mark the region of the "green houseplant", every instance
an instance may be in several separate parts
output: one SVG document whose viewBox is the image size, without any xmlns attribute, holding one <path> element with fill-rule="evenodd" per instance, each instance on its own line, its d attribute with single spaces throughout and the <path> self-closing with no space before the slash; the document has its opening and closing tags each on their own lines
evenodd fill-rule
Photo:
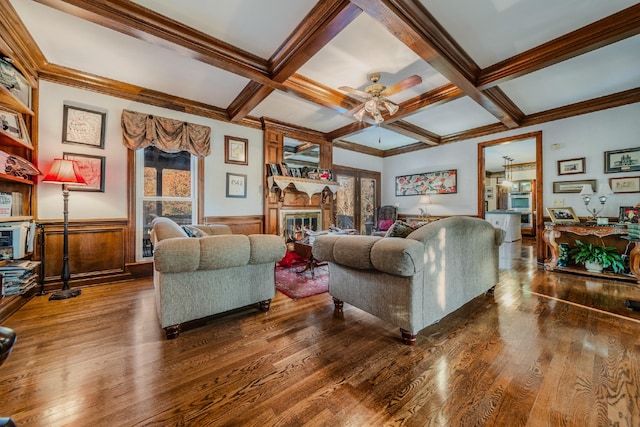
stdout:
<svg viewBox="0 0 640 427">
<path fill-rule="evenodd" d="M 575 240 L 576 246 L 568 253 L 576 263 L 583 263 L 589 271 L 601 272 L 603 268 L 612 268 L 614 272 L 618 273 L 624 271 L 625 265 L 622 256 L 618 254 L 615 247 L 606 247 L 603 242 L 600 246 L 588 242 L 584 243 L 579 240 Z"/>
</svg>

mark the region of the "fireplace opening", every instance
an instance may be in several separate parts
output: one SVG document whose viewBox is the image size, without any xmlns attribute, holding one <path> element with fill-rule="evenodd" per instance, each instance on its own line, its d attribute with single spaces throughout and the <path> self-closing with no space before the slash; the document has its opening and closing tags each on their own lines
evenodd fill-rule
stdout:
<svg viewBox="0 0 640 427">
<path fill-rule="evenodd" d="M 281 234 L 287 242 L 301 240 L 305 238 L 305 231 L 311 231 L 315 232 L 322 229 L 321 218 L 321 211 L 281 211 L 281 228 L 282 226 Z"/>
</svg>

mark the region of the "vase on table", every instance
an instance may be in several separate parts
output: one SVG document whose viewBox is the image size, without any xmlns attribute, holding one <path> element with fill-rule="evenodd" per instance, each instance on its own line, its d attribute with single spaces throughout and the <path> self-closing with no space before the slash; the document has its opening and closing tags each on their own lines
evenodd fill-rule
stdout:
<svg viewBox="0 0 640 427">
<path fill-rule="evenodd" d="M 558 266 L 562 267 L 566 267 L 568 263 L 569 259 L 569 245 L 566 243 L 559 243 L 558 246 L 559 255 L 558 258 Z"/>
</svg>

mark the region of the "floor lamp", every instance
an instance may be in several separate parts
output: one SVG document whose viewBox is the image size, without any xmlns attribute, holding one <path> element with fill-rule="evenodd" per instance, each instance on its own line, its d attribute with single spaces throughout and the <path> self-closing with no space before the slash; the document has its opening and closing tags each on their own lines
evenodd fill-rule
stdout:
<svg viewBox="0 0 640 427">
<path fill-rule="evenodd" d="M 57 158 L 53 162 L 48 174 L 43 178 L 42 182 L 46 183 L 61 184 L 64 203 L 64 208 L 63 212 L 64 218 L 63 247 L 63 263 L 61 277 L 63 284 L 63 288 L 50 296 L 49 300 L 57 300 L 71 298 L 75 297 L 81 294 L 81 289 L 70 289 L 69 284 L 70 275 L 68 249 L 68 203 L 69 191 L 66 184 L 70 184 L 82 186 L 86 185 L 86 180 L 82 177 L 78 163 L 74 160 L 61 159 Z"/>
</svg>

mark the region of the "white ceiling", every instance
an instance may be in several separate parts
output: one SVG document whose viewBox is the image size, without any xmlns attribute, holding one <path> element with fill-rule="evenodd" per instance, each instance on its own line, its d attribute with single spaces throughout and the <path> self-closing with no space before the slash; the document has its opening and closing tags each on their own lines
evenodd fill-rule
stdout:
<svg viewBox="0 0 640 427">
<path fill-rule="evenodd" d="M 9 0 L 48 62 L 195 101 L 226 110 L 251 80 L 246 77 L 201 61 L 195 52 L 137 29 L 119 32 L 78 17 L 88 15 L 75 11 L 64 0 Z M 635 1 L 533 0 L 419 0 L 425 8 L 481 70 L 634 5 Z M 383 26 L 368 10 L 357 17 L 296 70 L 297 74 L 335 91 L 342 85 L 363 90 L 369 84 L 368 74 L 381 71 L 381 83 L 388 86 L 414 74 L 422 77 L 422 84 L 393 95 L 390 99 L 398 104 L 448 84 L 449 80 L 402 41 Z M 533 114 L 606 95 L 640 87 L 640 34 L 628 37 L 575 57 L 503 82 L 497 85 L 525 115 Z M 138 4 L 264 60 L 269 60 L 316 5 L 315 0 L 235 0 L 204 2 L 200 0 L 135 0 Z M 265 117 L 327 134 L 355 122 L 355 118 L 341 114 L 344 110 L 319 105 L 289 92 L 275 90 L 248 113 L 250 117 Z M 441 137 L 501 123 L 498 118 L 470 97 L 462 96 L 454 100 L 424 107 L 402 118 L 404 122 Z M 405 136 L 389 128 L 372 126 L 363 130 L 339 137 L 340 140 L 381 150 L 388 150 L 416 143 L 417 139 Z M 357 0 L 354 4 L 376 3 Z"/>
</svg>

